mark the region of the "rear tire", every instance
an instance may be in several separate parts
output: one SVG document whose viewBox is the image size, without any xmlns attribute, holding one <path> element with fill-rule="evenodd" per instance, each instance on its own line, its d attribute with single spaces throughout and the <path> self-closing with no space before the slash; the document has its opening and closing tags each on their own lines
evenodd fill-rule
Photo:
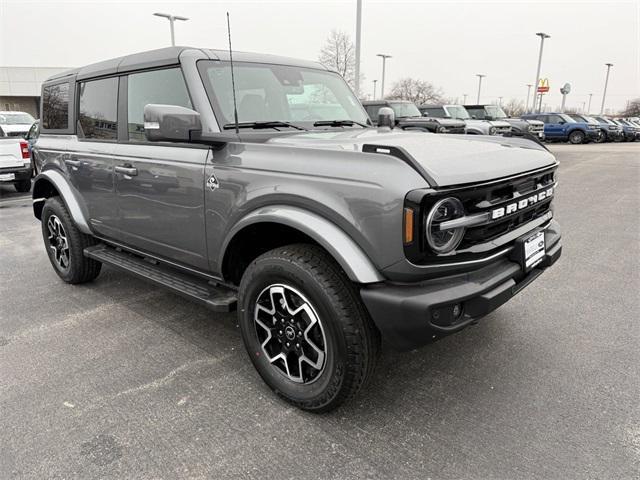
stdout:
<svg viewBox="0 0 640 480">
<path fill-rule="evenodd" d="M 25 193 L 30 191 L 31 189 L 31 181 L 30 179 L 28 180 L 23 180 L 15 183 L 14 186 L 17 192 Z"/>
<path fill-rule="evenodd" d="M 585 139 L 585 134 L 580 130 L 573 130 L 569 135 L 569 143 L 570 143 L 575 145 L 584 143 Z"/>
<path fill-rule="evenodd" d="M 251 263 L 243 275 L 239 290 L 239 322 L 246 349 L 257 371 L 270 388 L 287 402 L 307 411 L 324 412 L 332 410 L 357 394 L 370 378 L 374 369 L 380 349 L 380 336 L 361 300 L 357 289 L 331 257 L 322 249 L 312 245 L 300 244 L 277 248 L 264 254 Z"/>
<path fill-rule="evenodd" d="M 76 284 L 92 281 L 99 275 L 102 263 L 84 256 L 84 249 L 97 243 L 94 238 L 79 231 L 70 216 L 64 203 L 57 197 L 52 197 L 47 199 L 42 211 L 41 226 L 43 238 L 49 259 L 59 277 L 67 283 Z"/>
</svg>

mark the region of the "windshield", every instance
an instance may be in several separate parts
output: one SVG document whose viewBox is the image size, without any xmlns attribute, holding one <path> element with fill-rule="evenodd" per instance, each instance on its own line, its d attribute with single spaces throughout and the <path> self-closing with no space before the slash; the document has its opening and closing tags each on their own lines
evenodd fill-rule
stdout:
<svg viewBox="0 0 640 480">
<path fill-rule="evenodd" d="M 7 125 L 31 125 L 35 121 L 33 117 L 26 113 L 0 113 L 0 124 Z"/>
<path fill-rule="evenodd" d="M 412 103 L 390 103 L 389 107 L 390 106 L 393 110 L 396 118 L 409 117 L 421 117 L 422 115 L 417 107 Z"/>
<path fill-rule="evenodd" d="M 453 106 L 448 106 L 447 105 L 446 110 L 449 116 L 456 119 L 470 119 L 470 117 L 468 112 L 463 106 L 459 106 L 455 105 Z"/>
<path fill-rule="evenodd" d="M 285 122 L 304 125 L 310 129 L 316 121 L 335 120 L 349 120 L 361 123 L 368 123 L 368 118 L 360 103 L 342 78 L 338 74 L 326 71 L 293 66 L 275 65 L 254 63 L 234 62 L 234 70 L 238 118 L 238 122 Z M 228 62 L 207 62 L 198 64 L 209 97 L 219 122 L 222 126 L 234 123 L 234 110 L 232 90 L 231 70 Z"/>
<path fill-rule="evenodd" d="M 476 119 L 484 119 L 489 116 L 492 119 L 500 119 L 507 118 L 507 116 L 503 110 L 499 106 L 491 105 L 486 105 L 488 106 L 473 108 L 475 107 L 466 107 L 470 114 L 476 117 Z"/>
</svg>

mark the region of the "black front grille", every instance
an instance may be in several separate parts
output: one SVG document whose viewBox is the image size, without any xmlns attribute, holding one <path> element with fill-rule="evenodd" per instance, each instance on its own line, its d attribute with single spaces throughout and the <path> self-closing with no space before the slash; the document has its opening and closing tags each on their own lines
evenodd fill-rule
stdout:
<svg viewBox="0 0 640 480">
<path fill-rule="evenodd" d="M 546 195 L 555 188 L 555 172 L 556 166 L 536 173 L 484 184 L 449 188 L 434 192 L 415 191 L 406 197 L 406 206 L 420 212 L 416 219 L 416 240 L 410 245 L 405 245 L 405 253 L 408 259 L 417 264 L 446 262 L 471 259 L 479 254 L 473 252 L 482 251 L 486 253 L 492 250 L 489 243 L 527 223 L 544 216 L 550 211 L 553 195 Z M 466 228 L 464 236 L 455 254 L 437 255 L 427 245 L 425 233 L 427 215 L 434 204 L 445 197 L 456 197 L 462 202 L 467 217 L 487 215 L 486 219 L 482 224 Z M 519 207 L 513 212 L 507 208 L 525 200 L 529 203 L 525 206 Z M 495 212 L 504 209 L 504 213 L 494 217 Z M 545 198 L 537 200 L 539 195 Z M 535 196 L 536 200 L 529 202 Z"/>
</svg>

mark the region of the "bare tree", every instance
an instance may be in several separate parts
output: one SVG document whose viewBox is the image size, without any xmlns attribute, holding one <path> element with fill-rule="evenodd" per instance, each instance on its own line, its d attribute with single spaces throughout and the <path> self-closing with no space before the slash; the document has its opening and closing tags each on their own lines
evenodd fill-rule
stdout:
<svg viewBox="0 0 640 480">
<path fill-rule="evenodd" d="M 413 102 L 417 105 L 428 103 L 436 103 L 442 101 L 443 97 L 443 90 L 426 81 L 407 77 L 401 79 L 394 83 L 390 93 L 385 97 L 389 99 L 395 99 L 408 100 Z"/>
<path fill-rule="evenodd" d="M 506 114 L 510 117 L 517 117 L 521 115 L 525 112 L 525 107 L 524 103 L 520 100 L 515 99 L 511 98 L 508 102 L 502 104 L 502 108 Z"/>
<path fill-rule="evenodd" d="M 355 86 L 355 47 L 349 35 L 343 31 L 337 30 L 332 30 L 321 51 L 319 57 L 319 62 L 326 67 L 336 71 L 343 77 L 353 89 Z"/>
<path fill-rule="evenodd" d="M 637 99 L 630 100 L 627 105 L 625 109 L 622 111 L 621 115 L 625 117 L 635 117 L 640 116 L 640 98 L 635 98 Z"/>
</svg>

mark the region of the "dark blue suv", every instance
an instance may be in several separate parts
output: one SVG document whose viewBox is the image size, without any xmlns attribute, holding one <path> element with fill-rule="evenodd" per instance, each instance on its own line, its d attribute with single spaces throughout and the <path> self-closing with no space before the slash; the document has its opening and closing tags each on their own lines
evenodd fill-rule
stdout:
<svg viewBox="0 0 640 480">
<path fill-rule="evenodd" d="M 568 141 L 573 144 L 587 143 L 597 139 L 599 135 L 599 131 L 598 126 L 590 124 L 586 122 L 577 122 L 568 115 L 561 113 L 541 113 L 539 114 L 526 114 L 521 116 L 521 118 L 529 120 L 533 119 L 542 121 L 544 124 L 544 131 L 546 139 L 550 141 L 557 140 L 564 141 Z"/>
</svg>

